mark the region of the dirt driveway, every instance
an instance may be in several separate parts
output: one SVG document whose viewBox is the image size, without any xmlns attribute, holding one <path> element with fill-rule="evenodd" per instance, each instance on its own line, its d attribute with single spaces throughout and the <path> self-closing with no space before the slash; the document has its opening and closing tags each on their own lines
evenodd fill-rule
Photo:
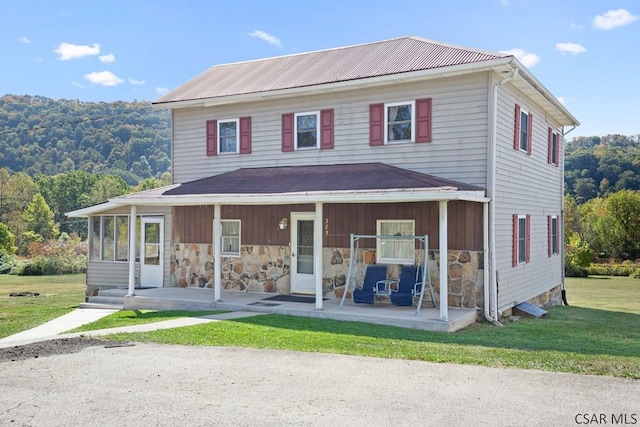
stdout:
<svg viewBox="0 0 640 427">
<path fill-rule="evenodd" d="M 90 346 L 81 352 L 0 363 L 0 425 L 21 426 L 72 426 L 83 425 L 152 426 L 271 425 L 371 426 L 402 425 L 412 426 L 525 425 L 585 425 L 587 417 L 605 417 L 608 425 L 624 416 L 628 423 L 640 424 L 640 382 L 615 378 L 454 365 L 333 355 L 233 348 L 168 346 L 153 344 L 137 344 L 127 347 Z"/>
</svg>

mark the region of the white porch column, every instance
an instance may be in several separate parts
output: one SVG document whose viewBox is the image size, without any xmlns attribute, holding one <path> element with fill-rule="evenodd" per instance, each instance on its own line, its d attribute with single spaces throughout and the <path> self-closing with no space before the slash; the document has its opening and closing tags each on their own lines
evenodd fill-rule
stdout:
<svg viewBox="0 0 640 427">
<path fill-rule="evenodd" d="M 221 223 L 221 206 L 215 203 L 214 208 L 213 240 L 214 260 L 214 301 L 221 301 L 221 234 L 222 230 Z"/>
<path fill-rule="evenodd" d="M 323 309 L 323 231 L 323 203 L 316 203 L 315 206 L 314 235 L 314 257 L 315 289 L 315 307 L 318 311 Z"/>
<path fill-rule="evenodd" d="M 136 233 L 137 207 L 133 204 L 130 209 L 129 237 L 129 271 L 128 292 L 128 296 L 135 296 L 135 275 L 136 253 Z M 145 250 L 142 247 L 141 250 Z"/>
<path fill-rule="evenodd" d="M 440 321 L 448 321 L 448 247 L 447 243 L 448 239 L 448 223 L 447 219 L 448 209 L 447 201 L 439 201 L 439 257 L 440 265 L 439 269 L 440 289 Z"/>
</svg>

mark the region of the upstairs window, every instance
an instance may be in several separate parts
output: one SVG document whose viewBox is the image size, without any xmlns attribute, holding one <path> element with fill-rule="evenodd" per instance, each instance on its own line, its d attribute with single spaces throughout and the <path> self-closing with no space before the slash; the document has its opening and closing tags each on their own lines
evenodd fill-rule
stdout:
<svg viewBox="0 0 640 427">
<path fill-rule="evenodd" d="M 548 163 L 558 167 L 559 163 L 559 155 L 560 137 L 558 133 L 553 131 L 553 129 L 549 127 L 548 134 Z"/>
<path fill-rule="evenodd" d="M 559 220 L 558 216 L 553 216 L 549 215 L 548 218 L 548 246 L 549 250 L 548 255 L 550 256 L 555 255 L 560 253 L 560 239 Z"/>
<path fill-rule="evenodd" d="M 413 101 L 404 103 L 395 103 L 385 104 L 385 143 L 407 142 L 411 142 L 415 140 L 415 103 Z"/>
<path fill-rule="evenodd" d="M 378 238 L 376 244 L 376 254 L 378 263 L 388 263 L 413 264 L 415 256 L 414 251 L 415 244 L 413 238 L 397 238 L 401 236 L 414 236 L 415 232 L 415 220 L 377 220 L 377 235 L 386 236 Z"/>
<path fill-rule="evenodd" d="M 239 146 L 238 141 L 239 119 L 234 119 L 232 120 L 218 120 L 218 153 L 222 154 L 227 153 L 238 153 Z"/>
<path fill-rule="evenodd" d="M 514 149 L 520 151 L 524 152 L 530 155 L 532 151 L 533 116 L 532 113 L 521 108 L 520 105 L 516 104 L 515 115 Z"/>
<path fill-rule="evenodd" d="M 320 122 L 319 118 L 320 112 L 308 112 L 306 113 L 295 113 L 295 145 L 296 149 L 314 148 L 318 148 L 319 137 L 318 139 L 319 131 L 318 126 Z"/>
</svg>

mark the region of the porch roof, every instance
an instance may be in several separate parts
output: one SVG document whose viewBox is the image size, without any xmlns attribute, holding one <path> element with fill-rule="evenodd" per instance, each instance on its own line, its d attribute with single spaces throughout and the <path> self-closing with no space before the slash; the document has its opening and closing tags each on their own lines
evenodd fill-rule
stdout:
<svg viewBox="0 0 640 427">
<path fill-rule="evenodd" d="M 325 203 L 369 203 L 462 200 L 477 202 L 488 202 L 484 188 L 380 163 L 245 168 L 193 181 L 117 197 L 104 204 L 69 212 L 67 216 L 86 216 L 103 212 L 115 207 L 131 205 L 154 205 L 177 206 L 225 204 L 291 204 L 320 202 Z"/>
</svg>

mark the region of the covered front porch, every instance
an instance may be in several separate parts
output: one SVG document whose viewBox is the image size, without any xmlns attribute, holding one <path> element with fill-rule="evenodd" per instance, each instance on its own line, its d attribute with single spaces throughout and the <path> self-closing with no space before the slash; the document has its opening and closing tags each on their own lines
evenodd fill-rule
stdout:
<svg viewBox="0 0 640 427">
<path fill-rule="evenodd" d="M 423 307 L 417 315 L 415 307 L 398 307 L 383 303 L 371 305 L 356 304 L 349 300 L 340 308 L 340 298 L 327 298 L 322 301 L 322 309 L 316 309 L 314 297 L 306 297 L 309 302 L 295 302 L 303 299 L 271 300 L 274 294 L 240 292 L 222 290 L 220 299 L 216 301 L 214 289 L 204 288 L 154 288 L 137 290 L 134 295 L 125 297 L 125 309 L 138 310 L 146 309 L 163 310 L 217 310 L 246 311 L 346 321 L 361 322 L 380 325 L 385 325 L 439 332 L 453 332 L 475 323 L 477 319 L 476 309 L 448 308 L 448 321 L 440 320 L 440 308 Z"/>
</svg>

